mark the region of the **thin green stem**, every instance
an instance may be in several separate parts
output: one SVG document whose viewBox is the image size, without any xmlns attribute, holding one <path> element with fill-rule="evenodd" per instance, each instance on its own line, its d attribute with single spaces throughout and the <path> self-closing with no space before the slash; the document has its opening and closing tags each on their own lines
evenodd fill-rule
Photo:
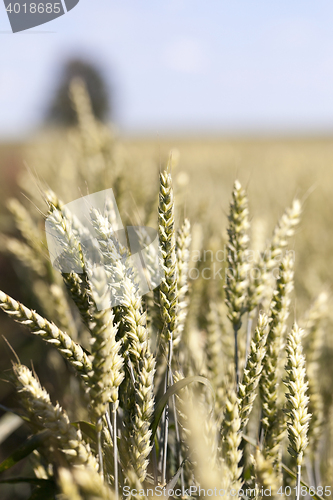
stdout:
<svg viewBox="0 0 333 500">
<path fill-rule="evenodd" d="M 300 496 L 301 480 L 301 465 L 297 465 L 296 483 L 296 500 L 300 500 Z"/>
<path fill-rule="evenodd" d="M 102 419 L 100 418 L 97 423 L 97 429 L 98 427 L 97 436 L 97 444 L 99 463 L 99 472 L 102 478 L 104 477 L 103 456 L 101 439 L 101 435 Z"/>
<path fill-rule="evenodd" d="M 178 460 L 177 468 L 179 468 L 181 465 L 183 461 L 181 450 L 181 443 L 177 413 L 176 405 L 175 401 L 175 397 L 173 394 L 172 399 L 173 411 L 175 427 L 176 439 L 176 446 L 177 450 Z M 181 468 L 180 476 L 181 480 L 181 484 L 182 492 L 184 492 L 185 486 L 184 479 L 184 475 L 183 468 Z M 170 384 L 173 385 L 173 377 L 171 369 L 170 372 L 169 376 Z"/>
<path fill-rule="evenodd" d="M 116 500 L 118 500 L 119 495 L 118 488 L 118 458 L 117 437 L 117 412 L 115 408 L 112 409 L 113 421 L 113 437 L 114 459 L 114 478 L 115 496 Z"/>
<path fill-rule="evenodd" d="M 106 412 L 106 416 L 105 414 L 106 419 L 109 432 L 112 439 L 113 439 L 113 430 L 110 418 L 109 412 Z"/>
<path fill-rule="evenodd" d="M 163 450 L 162 473 L 162 484 L 164 485 L 166 482 L 166 471 L 167 455 L 168 437 L 169 415 L 169 405 L 167 404 L 164 411 L 164 419 L 165 417 L 164 423 L 163 446 Z M 167 391 L 169 384 L 169 373 L 171 369 L 172 355 L 172 336 L 168 342 L 168 357 L 166 369 L 165 380 L 165 392 Z"/>
<path fill-rule="evenodd" d="M 153 471 L 154 477 L 154 484 L 157 485 L 158 483 L 158 471 L 157 462 L 156 451 L 155 440 L 154 440 L 151 452 L 152 460 Z"/>
<path fill-rule="evenodd" d="M 247 326 L 246 341 L 246 345 L 245 362 L 246 362 L 250 349 L 251 337 L 253 318 L 249 315 L 251 314 L 249 311 L 248 316 Z"/>
<path fill-rule="evenodd" d="M 235 366 L 236 386 L 236 391 L 238 394 L 239 386 L 240 375 L 239 370 L 239 364 L 238 345 L 238 333 L 239 329 L 238 326 L 234 325 L 234 344 L 235 354 L 234 352 L 235 358 Z"/>
<path fill-rule="evenodd" d="M 314 483 L 316 487 L 317 487 L 322 484 L 321 480 L 320 463 L 318 451 L 315 455 L 314 464 L 314 471 L 315 481 Z"/>
</svg>

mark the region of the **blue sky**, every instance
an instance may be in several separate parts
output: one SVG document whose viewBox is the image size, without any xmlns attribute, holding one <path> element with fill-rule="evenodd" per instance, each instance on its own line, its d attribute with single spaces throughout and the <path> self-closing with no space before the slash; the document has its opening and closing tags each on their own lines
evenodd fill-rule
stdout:
<svg viewBox="0 0 333 500">
<path fill-rule="evenodd" d="M 58 72 L 63 60 L 71 56 L 85 56 L 102 67 L 107 78 L 115 90 L 117 125 L 125 132 L 160 134 L 180 131 L 233 133 L 242 132 L 316 132 L 333 131 L 333 2 L 329 0 L 281 0 L 275 1 L 255 0 L 80 0 L 79 4 L 67 14 L 49 23 L 26 32 L 12 34 L 3 3 L 0 3 L 0 137 L 18 135 L 37 127 L 47 103 L 54 89 Z"/>
</svg>

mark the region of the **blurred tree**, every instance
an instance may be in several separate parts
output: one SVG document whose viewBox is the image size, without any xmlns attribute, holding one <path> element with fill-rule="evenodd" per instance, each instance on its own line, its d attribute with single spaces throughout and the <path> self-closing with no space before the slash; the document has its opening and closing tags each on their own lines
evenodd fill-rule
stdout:
<svg viewBox="0 0 333 500">
<path fill-rule="evenodd" d="M 55 123 L 61 125 L 71 125 L 77 122 L 76 114 L 73 108 L 72 102 L 70 98 L 69 87 L 73 78 L 79 78 L 83 80 L 89 94 L 94 114 L 99 120 L 104 121 L 108 116 L 110 112 L 110 102 L 106 83 L 99 69 L 91 63 L 87 61 L 79 59 L 70 59 L 65 65 L 61 75 L 59 84 L 47 113 L 46 118 L 49 123 Z"/>
</svg>

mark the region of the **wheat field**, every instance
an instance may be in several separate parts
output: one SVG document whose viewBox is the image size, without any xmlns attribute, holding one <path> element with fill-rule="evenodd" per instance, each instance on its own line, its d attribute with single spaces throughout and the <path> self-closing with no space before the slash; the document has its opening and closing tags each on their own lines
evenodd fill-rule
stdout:
<svg viewBox="0 0 333 500">
<path fill-rule="evenodd" d="M 78 118 L 77 127 L 64 131 L 49 131 L 20 147 L 27 166 L 19 170 L 11 188 L 16 197 L 8 197 L 1 211 L 1 250 L 3 267 L 0 296 L 2 345 L 0 498 L 69 500 L 165 497 L 198 498 L 209 496 L 245 498 L 331 498 L 333 456 L 332 398 L 331 394 L 333 345 L 330 287 L 333 278 L 331 229 L 333 144 L 330 138 L 249 138 L 245 139 L 193 138 L 118 138 L 114 130 L 94 120 L 84 86 L 76 81 L 70 90 Z M 146 250 L 145 272 L 150 273 L 151 292 L 141 294 L 140 275 L 124 242 L 119 237 L 118 209 L 124 226 L 141 227 L 137 237 Z M 101 209 L 88 204 L 85 218 L 79 218 L 66 205 L 73 201 L 112 188 L 116 204 L 107 196 Z M 46 234 L 52 234 L 61 251 L 56 265 L 50 262 Z M 88 222 L 94 231 L 93 252 L 86 251 Z M 148 227 L 158 234 L 158 248 L 151 246 Z M 158 269 L 161 281 L 154 281 Z"/>
</svg>

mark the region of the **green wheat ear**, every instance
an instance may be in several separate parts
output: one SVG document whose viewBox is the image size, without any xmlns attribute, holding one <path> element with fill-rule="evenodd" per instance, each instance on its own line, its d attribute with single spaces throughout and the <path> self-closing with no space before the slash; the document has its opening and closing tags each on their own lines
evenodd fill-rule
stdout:
<svg viewBox="0 0 333 500">
<path fill-rule="evenodd" d="M 160 174 L 160 188 L 158 213 L 159 221 L 159 237 L 161 256 L 161 263 L 163 267 L 164 275 L 160 287 L 160 295 L 161 313 L 164 323 L 164 331 L 163 335 L 166 341 L 172 340 L 176 326 L 178 310 L 177 262 L 175 244 L 176 246 L 175 233 L 174 210 L 174 198 L 173 194 L 171 174 L 165 171 Z"/>
<path fill-rule="evenodd" d="M 230 268 L 227 277 L 225 289 L 226 297 L 226 302 L 228 306 L 228 316 L 234 327 L 238 331 L 241 325 L 241 318 L 245 310 L 246 295 L 247 291 L 249 265 L 247 261 L 249 238 L 247 233 L 249 228 L 248 212 L 248 201 L 245 192 L 240 183 L 236 181 L 233 188 L 232 199 L 230 205 L 228 235 L 229 235 L 228 252 L 228 264 Z"/>
<path fill-rule="evenodd" d="M 288 253 L 281 262 L 277 281 L 270 310 L 270 321 L 269 331 L 267 339 L 267 347 L 263 362 L 263 366 L 262 375 L 260 379 L 260 392 L 262 403 L 262 425 L 265 441 L 265 452 L 269 455 L 275 457 L 276 462 L 278 461 L 280 445 L 283 436 L 283 432 L 279 427 L 278 389 L 279 385 L 279 379 L 278 372 L 284 333 L 286 329 L 286 322 L 289 314 L 290 298 L 290 294 L 293 288 L 293 257 Z"/>
<path fill-rule="evenodd" d="M 248 273 L 249 269 L 248 258 L 248 250 L 249 238 L 248 234 L 249 224 L 248 216 L 249 214 L 247 197 L 239 181 L 235 181 L 230 208 L 228 234 L 229 238 L 228 249 L 228 268 L 226 276 L 226 283 L 225 287 L 226 303 L 228 307 L 228 317 L 232 323 L 234 331 L 236 384 L 238 388 L 240 377 L 238 345 L 238 332 L 241 326 L 241 320 L 246 308 L 246 302 L 248 282 Z"/>
</svg>

